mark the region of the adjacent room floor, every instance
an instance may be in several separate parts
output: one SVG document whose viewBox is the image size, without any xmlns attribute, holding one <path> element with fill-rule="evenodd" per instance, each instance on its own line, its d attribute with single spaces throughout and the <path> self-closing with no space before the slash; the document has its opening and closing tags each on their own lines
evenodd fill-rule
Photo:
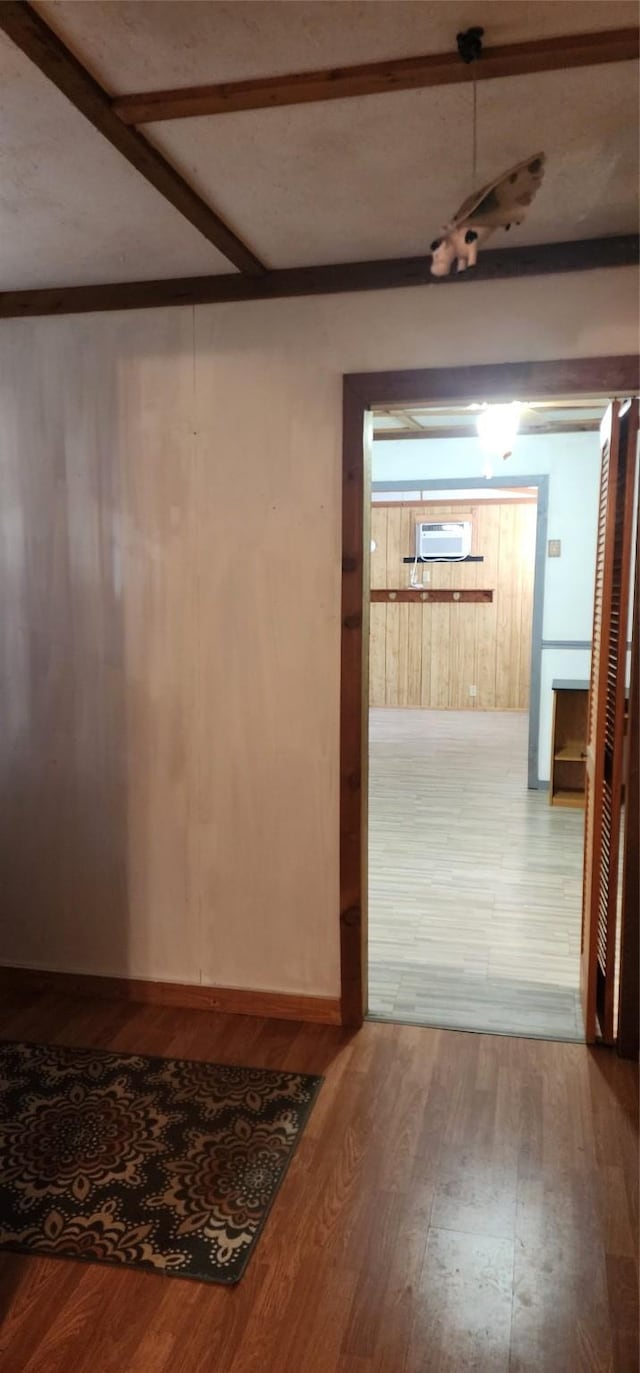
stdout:
<svg viewBox="0 0 640 1373">
<path fill-rule="evenodd" d="M 581 918 L 583 811 L 549 807 L 547 792 L 527 790 L 527 715 L 523 713 L 428 711 L 386 708 L 370 711 L 369 898 L 369 1014 L 423 1024 L 580 1040 L 583 1033 L 578 991 Z"/>
</svg>

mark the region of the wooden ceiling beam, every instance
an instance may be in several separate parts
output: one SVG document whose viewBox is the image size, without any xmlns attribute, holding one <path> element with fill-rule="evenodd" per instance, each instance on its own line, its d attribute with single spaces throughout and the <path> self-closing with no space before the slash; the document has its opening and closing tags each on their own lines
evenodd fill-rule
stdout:
<svg viewBox="0 0 640 1373">
<path fill-rule="evenodd" d="M 409 407 L 411 415 L 418 418 L 425 414 L 432 415 L 436 413 L 445 416 L 455 416 L 461 423 L 470 419 L 470 410 L 468 405 L 446 406 L 429 406 L 424 404 Z M 565 409 L 573 412 L 576 408 L 575 398 L 565 399 L 554 401 L 535 400 L 535 410 L 541 414 L 548 409 L 555 411 Z M 407 407 L 396 406 L 394 407 L 380 407 L 375 413 L 402 417 Z M 595 405 L 600 405 L 601 397 L 595 397 L 591 400 L 586 399 L 580 403 L 580 409 L 587 409 Z"/>
<path fill-rule="evenodd" d="M 16 45 L 143 177 L 221 253 L 242 272 L 254 276 L 265 272 L 263 264 L 143 135 L 127 126 L 114 112 L 111 98 L 25 0 L 4 0 L 0 5 L 0 28 Z"/>
<path fill-rule="evenodd" d="M 466 65 L 456 51 L 280 76 L 123 95 L 114 99 L 113 108 L 124 123 L 128 125 L 340 99 L 468 82 L 474 78 L 484 80 L 630 60 L 639 56 L 639 30 L 635 27 L 594 33 L 576 34 L 484 48 L 479 61 Z"/>
<path fill-rule="evenodd" d="M 424 427 L 418 419 L 407 413 L 402 413 L 399 417 L 403 420 L 403 425 L 406 429 L 414 431 L 421 435 L 424 431 Z M 391 417 L 394 417 L 394 413 L 390 411 L 383 412 Z"/>
<path fill-rule="evenodd" d="M 515 279 L 633 265 L 638 263 L 639 238 L 635 235 L 507 248 L 484 252 L 473 269 L 445 278 L 431 276 L 429 256 L 273 270 L 258 277 L 228 274 L 146 281 L 0 292 L 0 318 L 49 315 L 243 301 L 424 286 L 442 290 L 454 289 L 462 283 Z"/>
<path fill-rule="evenodd" d="M 409 428 L 395 430 L 389 429 L 376 429 L 374 420 L 373 436 L 375 441 L 395 441 L 464 438 L 477 438 L 477 431 L 475 425 L 425 426 L 419 431 Z M 600 420 L 568 420 L 566 421 L 547 421 L 539 424 L 531 423 L 520 423 L 518 430 L 518 436 L 551 435 L 590 432 L 599 432 Z"/>
</svg>

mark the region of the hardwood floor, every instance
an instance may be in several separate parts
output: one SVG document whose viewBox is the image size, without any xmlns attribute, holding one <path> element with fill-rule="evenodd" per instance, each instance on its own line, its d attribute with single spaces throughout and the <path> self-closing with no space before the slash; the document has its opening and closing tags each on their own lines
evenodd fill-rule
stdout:
<svg viewBox="0 0 640 1373">
<path fill-rule="evenodd" d="M 431 711 L 385 708 L 370 711 L 369 882 L 369 1013 L 423 1024 L 580 1040 L 584 1038 L 578 991 L 581 919 L 583 812 L 549 807 L 547 792 L 526 790 L 528 715 L 519 712 Z"/>
<path fill-rule="evenodd" d="M 325 1083 L 246 1276 L 235 1289 L 57 1260 L 0 1254 L 1 1373 L 636 1373 L 638 1369 L 636 1285 L 638 1186 L 636 1071 L 608 1051 L 582 1046 L 367 1022 L 360 1032 L 212 1013 L 68 999 L 49 993 L 31 1001 L 9 996 L 0 1012 L 0 1036 L 321 1072 Z"/>
</svg>

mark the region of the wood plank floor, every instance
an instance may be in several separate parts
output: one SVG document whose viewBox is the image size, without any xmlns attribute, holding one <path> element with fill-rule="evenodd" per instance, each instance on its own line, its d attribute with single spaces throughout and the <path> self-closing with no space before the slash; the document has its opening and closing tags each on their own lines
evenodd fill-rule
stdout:
<svg viewBox="0 0 640 1373">
<path fill-rule="evenodd" d="M 580 1040 L 584 1038 L 578 990 L 581 919 L 583 812 L 549 807 L 547 792 L 526 790 L 528 715 L 519 712 L 429 711 L 387 708 L 370 711 L 369 884 L 369 1008 L 371 1014 L 425 1024 Z"/>
<path fill-rule="evenodd" d="M 331 1028 L 159 1008 L 64 999 L 51 993 L 32 1000 L 8 997 L 0 1013 L 0 1036 L 321 1072 L 326 1080 L 246 1276 L 235 1289 L 59 1260 L 0 1254 L 1 1373 L 636 1373 L 638 1369 L 636 1289 L 637 1183 L 637 1102 L 635 1070 L 610 1052 L 576 1045 L 369 1023 L 356 1033 Z"/>
</svg>

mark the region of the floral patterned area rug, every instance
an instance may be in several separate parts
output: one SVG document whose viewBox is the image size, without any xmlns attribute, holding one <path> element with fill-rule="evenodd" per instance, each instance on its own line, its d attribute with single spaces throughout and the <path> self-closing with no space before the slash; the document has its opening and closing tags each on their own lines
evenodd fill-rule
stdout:
<svg viewBox="0 0 640 1373">
<path fill-rule="evenodd" d="M 0 1044 L 0 1248 L 140 1268 L 159 1273 L 217 1283 L 235 1283 L 242 1276 L 306 1122 L 322 1079 L 311 1075 L 65 1047 L 7 1042 Z"/>
</svg>

